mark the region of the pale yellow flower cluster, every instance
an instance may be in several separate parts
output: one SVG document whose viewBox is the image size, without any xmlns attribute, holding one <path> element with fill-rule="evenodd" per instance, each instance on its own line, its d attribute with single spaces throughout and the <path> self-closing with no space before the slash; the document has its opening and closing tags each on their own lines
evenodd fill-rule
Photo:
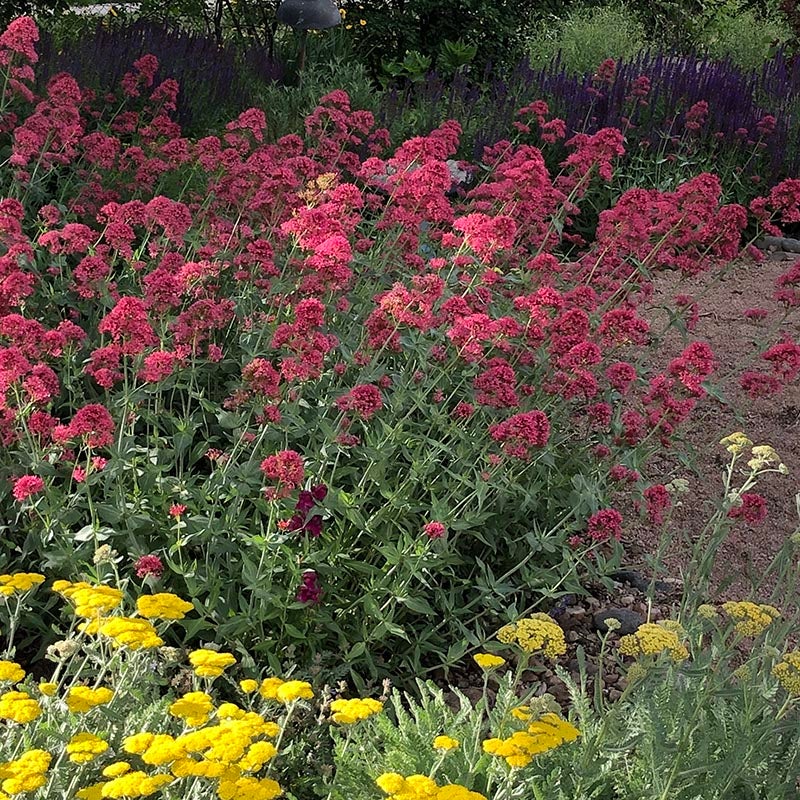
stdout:
<svg viewBox="0 0 800 800">
<path fill-rule="evenodd" d="M 497 634 L 498 639 L 505 644 L 517 644 L 525 653 L 533 653 L 540 652 L 551 658 L 556 658 L 566 652 L 566 644 L 563 630 L 549 615 L 542 613 L 536 613 L 527 618 L 523 618 L 501 628 Z"/>
<path fill-rule="evenodd" d="M 771 605 L 759 604 L 748 601 L 731 601 L 723 603 L 722 607 L 726 614 L 736 621 L 734 628 L 736 632 L 743 636 L 754 637 L 759 635 L 766 630 L 772 622 L 780 617 L 780 611 Z"/>
<path fill-rule="evenodd" d="M 667 622 L 658 623 L 643 623 L 634 634 L 622 636 L 619 643 L 619 650 L 621 654 L 637 658 L 644 657 L 654 657 L 667 652 L 671 659 L 675 662 L 685 660 L 690 655 L 681 640 L 682 629 L 678 623 L 671 625 Z"/>
</svg>

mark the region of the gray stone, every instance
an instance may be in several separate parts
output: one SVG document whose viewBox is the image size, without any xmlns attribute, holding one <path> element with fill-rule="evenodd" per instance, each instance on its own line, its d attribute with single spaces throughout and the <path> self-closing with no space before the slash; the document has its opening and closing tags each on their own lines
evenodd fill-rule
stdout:
<svg viewBox="0 0 800 800">
<path fill-rule="evenodd" d="M 646 620 L 642 615 L 628 609 L 618 608 L 602 609 L 593 615 L 593 622 L 597 630 L 603 633 L 607 633 L 609 629 L 604 622 L 610 618 L 616 619 L 620 623 L 620 627 L 616 631 L 618 635 L 626 635 L 634 633 Z"/>
</svg>

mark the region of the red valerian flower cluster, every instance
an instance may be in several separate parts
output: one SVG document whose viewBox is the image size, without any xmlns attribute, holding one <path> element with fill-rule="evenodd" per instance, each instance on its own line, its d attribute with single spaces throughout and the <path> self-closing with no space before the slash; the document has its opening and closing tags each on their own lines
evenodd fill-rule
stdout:
<svg viewBox="0 0 800 800">
<path fill-rule="evenodd" d="M 654 524 L 670 507 L 665 488 L 647 485 L 647 455 L 671 442 L 717 380 L 717 359 L 706 342 L 692 341 L 674 358 L 664 358 L 644 313 L 654 271 L 679 270 L 687 282 L 738 257 L 749 214 L 767 232 L 800 220 L 800 180 L 786 180 L 748 208 L 724 202 L 719 178 L 705 172 L 669 191 L 631 188 L 601 214 L 593 242 L 583 241 L 579 216 L 594 183 L 611 179 L 625 143 L 624 131 L 608 127 L 591 135 L 573 132 L 538 99 L 520 110 L 517 131 L 561 152 L 559 175 L 550 174 L 542 147 L 506 140 L 491 143 L 472 165 L 457 163 L 461 128 L 454 119 L 394 147 L 371 113 L 355 109 L 343 90 L 323 96 L 299 133 L 270 141 L 268 113 L 249 108 L 215 134 L 191 141 L 172 118 L 178 86 L 161 74 L 152 55 L 137 60 L 123 80 L 119 106 L 82 89 L 68 76 L 57 76 L 44 88 L 35 82 L 37 26 L 23 17 L 0 36 L 0 72 L 7 76 L 0 140 L 11 156 L 0 202 L 0 438 L 9 475 L 31 470 L 13 484 L 14 501 L 69 494 L 84 514 L 90 494 L 109 490 L 93 474 L 112 464 L 115 490 L 134 506 L 140 501 L 139 472 L 157 472 L 151 508 L 183 518 L 171 488 L 186 485 L 189 469 L 209 479 L 180 497 L 209 528 L 246 539 L 281 520 L 282 542 L 311 549 L 336 541 L 349 558 L 338 579 L 351 585 L 384 566 L 403 536 L 444 538 L 447 506 L 469 517 L 469 492 L 484 492 L 481 509 L 507 509 L 491 522 L 510 543 L 533 516 L 572 510 L 571 491 L 555 485 L 583 469 L 593 470 L 597 513 L 562 534 L 590 546 L 620 539 L 624 522 L 612 494 L 641 491 Z M 792 385 L 800 373 L 800 345 L 787 335 L 762 347 L 756 366 L 737 378 L 755 396 Z M 470 559 L 517 557 L 511 544 L 502 554 L 460 519 L 459 532 L 440 545 L 470 548 Z M 800 308 L 800 269 L 795 264 L 778 279 L 775 297 L 790 310 Z M 691 287 L 672 301 L 690 333 L 700 311 Z M 317 602 L 315 573 L 297 591 L 301 603 Z M 686 126 L 702 125 L 711 107 L 700 103 L 687 114 Z M 642 78 L 631 91 L 634 102 L 644 102 L 650 88 Z M 596 77 L 608 81 L 615 65 L 606 63 Z M 405 526 L 393 526 L 395 511 L 411 518 Z M 475 180 L 467 186 L 453 179 L 464 172 Z M 532 497 L 531 484 L 548 487 Z"/>
</svg>

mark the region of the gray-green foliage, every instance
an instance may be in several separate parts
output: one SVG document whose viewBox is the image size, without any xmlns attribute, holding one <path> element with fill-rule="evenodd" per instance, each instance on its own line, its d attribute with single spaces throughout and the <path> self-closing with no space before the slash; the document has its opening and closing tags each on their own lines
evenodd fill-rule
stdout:
<svg viewBox="0 0 800 800">
<path fill-rule="evenodd" d="M 580 8 L 561 18 L 550 18 L 541 22 L 537 31 L 529 44 L 529 57 L 534 64 L 544 64 L 559 53 L 567 71 L 575 73 L 590 72 L 606 59 L 631 59 L 649 44 L 645 27 L 634 8 L 619 3 L 591 8 Z"/>
</svg>

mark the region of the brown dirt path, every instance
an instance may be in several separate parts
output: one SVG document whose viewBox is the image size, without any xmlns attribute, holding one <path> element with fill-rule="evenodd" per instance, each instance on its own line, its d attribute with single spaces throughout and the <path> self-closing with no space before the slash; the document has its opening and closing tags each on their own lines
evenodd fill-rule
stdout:
<svg viewBox="0 0 800 800">
<path fill-rule="evenodd" d="M 724 392 L 729 405 L 707 398 L 684 434 L 692 455 L 689 466 L 681 463 L 676 454 L 666 454 L 650 466 L 648 479 L 665 483 L 675 477 L 687 477 L 692 491 L 682 497 L 682 506 L 673 514 L 671 541 L 664 558 L 669 576 L 678 577 L 692 551 L 681 530 L 696 538 L 723 492 L 722 473 L 729 457 L 718 441 L 732 431 L 743 430 L 756 444 L 772 444 L 790 470 L 788 475 L 768 475 L 756 490 L 767 499 L 768 519 L 755 527 L 739 521 L 715 557 L 715 584 L 723 584 L 714 600 L 750 596 L 750 575 L 760 576 L 781 546 L 800 526 L 795 496 L 800 490 L 800 382 L 774 397 L 751 400 L 735 380 L 728 380 Z M 761 264 L 737 264 L 722 276 L 703 275 L 680 284 L 680 276 L 672 272 L 656 277 L 655 292 L 646 313 L 654 328 L 662 330 L 667 316 L 657 306 L 671 303 L 675 293 L 689 293 L 698 299 L 701 315 L 691 338 L 709 342 L 717 358 L 720 373 L 743 372 L 743 363 L 761 350 L 787 334 L 797 340 L 800 335 L 800 309 L 784 319 L 785 309 L 772 299 L 776 278 L 792 264 L 783 254 L 775 254 Z M 641 525 L 629 535 L 626 546 L 633 558 L 656 551 L 662 531 Z M 668 333 L 663 346 L 665 359 L 685 346 L 679 331 Z M 755 307 L 766 309 L 770 315 L 762 322 L 749 321 L 742 312 Z M 759 593 L 762 599 L 768 599 L 769 583 Z M 728 588 L 723 585 L 727 575 L 734 579 Z"/>
</svg>

